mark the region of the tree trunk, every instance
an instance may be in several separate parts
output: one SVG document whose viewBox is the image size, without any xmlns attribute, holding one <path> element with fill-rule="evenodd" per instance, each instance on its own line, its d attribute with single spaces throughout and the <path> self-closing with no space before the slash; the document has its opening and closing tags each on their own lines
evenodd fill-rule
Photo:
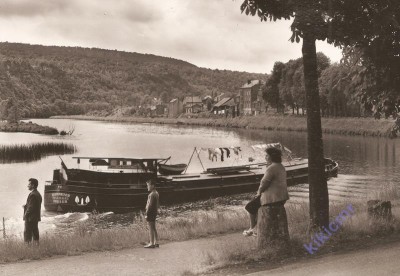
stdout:
<svg viewBox="0 0 400 276">
<path fill-rule="evenodd" d="M 303 38 L 303 44 L 302 48 L 304 71 L 304 78 L 306 94 L 307 124 L 308 138 L 307 136 L 309 183 L 310 215 L 311 230 L 317 227 L 327 226 L 329 223 L 329 200 L 327 182 L 325 175 L 325 171 L 323 151 L 322 132 L 320 112 L 320 103 L 318 87 L 317 62 L 316 53 L 316 39 L 311 35 L 306 33 Z"/>
<path fill-rule="evenodd" d="M 257 228 L 257 247 L 262 250 L 271 246 L 282 246 L 286 245 L 290 238 L 289 236 L 287 216 L 286 211 L 284 205 L 280 206 L 261 206 L 258 211 Z"/>
</svg>

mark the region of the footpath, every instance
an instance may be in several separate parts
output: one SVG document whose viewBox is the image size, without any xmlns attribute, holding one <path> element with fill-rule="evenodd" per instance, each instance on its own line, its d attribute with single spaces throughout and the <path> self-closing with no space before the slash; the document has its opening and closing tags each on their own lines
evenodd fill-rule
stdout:
<svg viewBox="0 0 400 276">
<path fill-rule="evenodd" d="M 236 233 L 216 237 L 160 244 L 160 248 L 151 249 L 137 248 L 114 251 L 88 253 L 83 255 L 77 256 L 58 257 L 49 259 L 33 261 L 5 264 L 0 264 L 0 275 L 5 276 L 18 275 L 27 275 L 31 276 L 36 275 L 44 276 L 65 275 L 99 275 L 103 276 L 108 275 L 175 275 L 173 276 L 195 273 L 203 271 L 208 265 L 205 263 L 207 259 L 206 253 L 213 250 L 220 249 L 226 243 L 236 239 L 244 239 L 243 235 Z"/>
<path fill-rule="evenodd" d="M 158 249 L 135 248 L 112 252 L 102 252 L 88 253 L 83 255 L 62 257 L 33 261 L 5 264 L 0 264 L 0 275 L 8 276 L 15 275 L 102 275 L 190 275 L 203 272 L 210 267 L 208 262 L 207 253 L 216 250 L 223 252 L 224 244 L 245 238 L 239 233 L 222 236 L 162 244 Z M 400 252 L 400 241 L 391 241 L 380 244 L 375 244 L 365 248 L 352 251 L 347 250 L 335 253 L 307 258 L 302 258 L 298 261 L 284 264 L 276 264 L 268 269 L 261 267 L 256 268 L 259 272 L 248 274 L 252 269 L 247 265 L 240 269 L 240 267 L 215 271 L 216 275 L 242 275 L 246 274 L 255 276 L 268 275 L 350 275 L 400 275 L 400 263 L 398 259 Z"/>
<path fill-rule="evenodd" d="M 400 241 L 377 245 L 368 248 L 360 249 L 356 251 L 339 252 L 334 254 L 324 255 L 316 258 L 304 259 L 302 261 L 266 271 L 262 271 L 250 274 L 252 276 L 262 276 L 266 275 L 277 276 L 289 275 L 302 276 L 327 276 L 352 275 L 373 276 L 396 275 L 400 275 L 400 263 L 398 260 L 400 253 Z"/>
</svg>

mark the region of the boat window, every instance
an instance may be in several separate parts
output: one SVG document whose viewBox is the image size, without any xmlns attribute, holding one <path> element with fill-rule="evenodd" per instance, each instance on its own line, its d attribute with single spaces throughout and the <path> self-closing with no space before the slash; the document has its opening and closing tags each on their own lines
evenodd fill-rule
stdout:
<svg viewBox="0 0 400 276">
<path fill-rule="evenodd" d="M 118 160 L 114 159 L 111 159 L 110 162 L 110 166 L 118 166 Z"/>
</svg>

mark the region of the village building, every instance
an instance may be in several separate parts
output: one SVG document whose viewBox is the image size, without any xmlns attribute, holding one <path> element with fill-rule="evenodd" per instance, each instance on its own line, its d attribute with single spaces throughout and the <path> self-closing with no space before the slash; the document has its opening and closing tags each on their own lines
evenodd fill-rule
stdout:
<svg viewBox="0 0 400 276">
<path fill-rule="evenodd" d="M 184 112 L 189 114 L 194 113 L 201 113 L 199 112 L 203 111 L 203 104 L 202 99 L 198 96 L 188 96 L 184 98 L 183 104 Z"/>
<path fill-rule="evenodd" d="M 220 93 L 222 94 L 218 95 L 214 98 L 214 102 L 217 103 L 223 99 L 224 97 L 225 99 L 224 94 L 225 93 Z"/>
<path fill-rule="evenodd" d="M 183 109 L 183 104 L 180 100 L 176 98 L 177 99 L 172 99 L 168 104 L 168 108 L 167 106 L 168 112 L 168 117 L 177 117 L 182 113 Z"/>
<path fill-rule="evenodd" d="M 262 89 L 263 82 L 260 80 L 248 80 L 240 89 L 239 95 L 240 97 L 240 102 L 239 107 L 241 114 L 246 115 L 257 115 L 265 111 L 265 104 L 262 97 Z"/>
<path fill-rule="evenodd" d="M 239 102 L 237 102 L 235 97 L 227 97 L 222 99 L 213 106 L 212 111 L 214 114 L 221 115 L 225 115 L 226 117 L 231 116 L 233 117 L 238 116 L 239 110 Z"/>
</svg>

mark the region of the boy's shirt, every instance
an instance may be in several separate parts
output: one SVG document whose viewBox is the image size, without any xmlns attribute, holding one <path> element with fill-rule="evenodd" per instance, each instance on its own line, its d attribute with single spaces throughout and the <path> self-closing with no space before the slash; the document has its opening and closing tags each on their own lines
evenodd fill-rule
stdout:
<svg viewBox="0 0 400 276">
<path fill-rule="evenodd" d="M 147 202 L 146 207 L 146 214 L 153 213 L 157 213 L 159 206 L 159 195 L 157 191 L 155 190 L 154 190 L 150 193 L 149 193 Z"/>
</svg>

